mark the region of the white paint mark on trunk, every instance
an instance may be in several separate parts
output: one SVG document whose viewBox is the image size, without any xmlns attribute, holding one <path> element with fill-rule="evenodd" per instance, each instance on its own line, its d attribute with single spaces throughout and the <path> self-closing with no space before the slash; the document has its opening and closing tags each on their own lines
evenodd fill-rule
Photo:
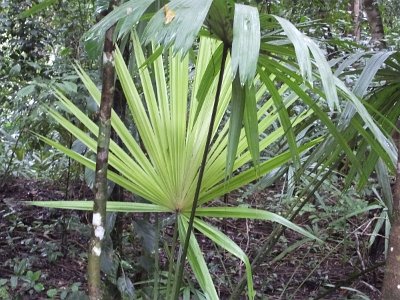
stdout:
<svg viewBox="0 0 400 300">
<path fill-rule="evenodd" d="M 100 159 L 105 160 L 108 154 L 104 151 L 105 152 L 101 152 L 97 155 L 99 155 Z"/>
<path fill-rule="evenodd" d="M 103 52 L 103 64 L 110 63 L 114 64 L 114 62 L 112 54 L 105 52 Z"/>
<path fill-rule="evenodd" d="M 100 256 L 101 254 L 101 248 L 100 248 L 96 246 L 95 245 L 92 249 L 92 253 L 97 256 Z"/>
<path fill-rule="evenodd" d="M 95 226 L 95 236 L 101 240 L 103 239 L 105 231 L 104 227 L 100 226 Z"/>
<path fill-rule="evenodd" d="M 101 222 L 102 218 L 100 213 L 94 213 L 93 216 L 92 222 L 93 226 L 101 226 Z"/>
<path fill-rule="evenodd" d="M 392 246 L 390 249 L 390 252 L 393 252 L 394 248 Z"/>
</svg>

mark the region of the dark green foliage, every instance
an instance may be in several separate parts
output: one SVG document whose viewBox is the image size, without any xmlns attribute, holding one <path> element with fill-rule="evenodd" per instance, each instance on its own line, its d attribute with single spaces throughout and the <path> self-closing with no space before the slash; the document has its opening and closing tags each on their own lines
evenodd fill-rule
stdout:
<svg viewBox="0 0 400 300">
<path fill-rule="evenodd" d="M 0 186 L 4 183 L 8 176 L 43 177 L 53 177 L 59 175 L 56 165 L 60 169 L 65 169 L 68 162 L 38 141 L 31 131 L 47 135 L 52 134 L 57 135 L 68 144 L 72 144 L 71 137 L 50 120 L 44 117 L 44 104 L 49 105 L 56 102 L 50 89 L 56 87 L 69 95 L 78 96 L 83 106 L 90 106 L 86 101 L 86 95 L 77 93 L 80 87 L 72 65 L 74 59 L 82 59 L 84 54 L 79 44 L 79 38 L 92 22 L 92 7 L 90 3 L 83 4 L 79 1 L 61 1 L 50 6 L 45 6 L 31 14 L 21 14 L 31 7 L 37 5 L 30 1 L 3 1 L 0 13 L 0 51 L 3 55 L 0 64 Z M 49 5 L 51 1 L 44 1 Z"/>
</svg>

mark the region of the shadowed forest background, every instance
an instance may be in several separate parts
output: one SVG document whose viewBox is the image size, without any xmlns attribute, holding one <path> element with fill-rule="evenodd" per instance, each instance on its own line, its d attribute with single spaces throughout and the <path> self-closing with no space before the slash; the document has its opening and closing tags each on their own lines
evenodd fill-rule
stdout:
<svg viewBox="0 0 400 300">
<path fill-rule="evenodd" d="M 398 259 L 400 247 L 400 168 L 398 164 L 400 99 L 400 2 L 391 0 L 294 1 L 174 0 L 10 1 L 2 0 L 0 9 L 0 299 L 400 299 L 400 267 Z"/>
</svg>

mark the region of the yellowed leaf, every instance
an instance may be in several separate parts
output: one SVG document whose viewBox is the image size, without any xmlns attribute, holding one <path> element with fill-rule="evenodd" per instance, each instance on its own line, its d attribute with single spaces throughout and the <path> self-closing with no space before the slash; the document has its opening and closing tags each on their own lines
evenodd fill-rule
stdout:
<svg viewBox="0 0 400 300">
<path fill-rule="evenodd" d="M 175 12 L 166 5 L 162 8 L 164 9 L 165 19 L 164 24 L 166 24 L 166 25 L 172 22 L 175 17 Z"/>
</svg>

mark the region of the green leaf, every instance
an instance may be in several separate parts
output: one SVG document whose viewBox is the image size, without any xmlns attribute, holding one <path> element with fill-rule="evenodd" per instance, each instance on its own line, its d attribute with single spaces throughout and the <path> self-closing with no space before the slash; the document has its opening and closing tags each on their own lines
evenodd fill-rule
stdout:
<svg viewBox="0 0 400 300">
<path fill-rule="evenodd" d="M 152 18 L 145 29 L 144 36 L 145 43 L 153 42 L 157 44 L 161 44 L 167 48 L 173 45 L 173 49 L 175 54 L 179 52 L 184 56 L 192 46 L 202 25 L 210 7 L 212 0 L 199 0 L 195 1 L 189 0 L 172 0 L 156 13 Z"/>
<path fill-rule="evenodd" d="M 247 83 L 252 85 L 256 70 L 260 47 L 260 26 L 258 8 L 240 4 L 235 4 L 235 10 L 233 26 L 232 58 L 232 66 L 233 78 L 239 71 L 240 83 L 243 85 Z"/>
<path fill-rule="evenodd" d="M 131 0 L 118 7 L 114 8 L 112 12 L 111 12 L 99 22 L 95 25 L 84 35 L 83 39 L 85 44 L 85 48 L 91 58 L 97 58 L 102 50 L 103 44 L 102 42 L 104 38 L 106 31 L 113 25 L 123 18 L 129 22 L 122 29 L 124 34 L 129 29 L 129 25 L 132 25 L 137 23 L 150 4 L 154 2 L 154 0 Z"/>
<path fill-rule="evenodd" d="M 234 190 L 248 184 L 254 180 L 258 179 L 262 174 L 266 174 L 288 162 L 291 158 L 291 155 L 288 151 L 283 153 L 275 156 L 264 162 L 260 163 L 258 168 L 258 172 L 253 168 L 243 171 L 239 174 L 232 177 L 227 183 L 223 182 L 213 186 L 213 187 L 203 193 L 200 198 L 199 204 L 203 204 L 212 199 L 214 199 Z M 297 148 L 301 152 L 307 150 L 322 141 L 322 138 L 319 138 Z"/>
<path fill-rule="evenodd" d="M 34 93 L 36 88 L 37 87 L 33 84 L 32 84 L 24 87 L 17 92 L 16 97 L 19 98 L 25 97 Z"/>
<path fill-rule="evenodd" d="M 291 22 L 287 20 L 277 16 L 272 16 L 281 24 L 282 28 L 291 42 L 292 42 L 295 49 L 296 54 L 296 58 L 298 62 L 300 70 L 302 76 L 311 83 L 313 79 L 312 74 L 312 68 L 311 59 L 309 54 L 309 50 L 305 41 L 305 37 Z"/>
<path fill-rule="evenodd" d="M 215 289 L 215 286 L 212 280 L 210 273 L 208 269 L 201 250 L 193 233 L 191 231 L 190 235 L 188 251 L 187 258 L 189 262 L 197 280 L 200 286 L 206 295 L 206 298 L 209 299 L 215 300 L 219 299 L 218 295 Z M 179 237 L 181 241 L 184 241 L 186 236 L 188 227 L 187 218 L 180 214 L 178 218 L 178 223 Z"/>
<path fill-rule="evenodd" d="M 68 294 L 68 291 L 67 290 L 63 290 L 60 295 L 60 299 L 63 300 L 65 300 Z"/>
<path fill-rule="evenodd" d="M 146 60 L 140 67 L 139 65 L 139 69 L 141 69 L 147 66 L 147 67 L 154 63 L 155 60 L 160 57 L 164 50 L 164 47 L 160 46 L 155 50 L 153 52 Z"/>
<path fill-rule="evenodd" d="M 368 211 L 382 208 L 382 206 L 380 205 L 370 205 L 364 208 L 358 209 L 353 212 L 346 215 L 338 219 L 332 223 L 331 224 L 333 225 L 342 221 L 366 212 L 368 212 Z"/>
<path fill-rule="evenodd" d="M 34 289 L 36 292 L 40 292 L 44 290 L 44 285 L 42 283 L 38 283 L 34 285 Z"/>
<path fill-rule="evenodd" d="M 347 106 L 342 115 L 341 120 L 340 128 L 343 128 L 351 119 L 355 112 L 357 112 L 364 122 L 367 127 L 373 134 L 382 148 L 386 150 L 388 154 L 392 161 L 393 165 L 395 165 L 397 160 L 397 150 L 393 143 L 390 141 L 380 129 L 370 115 L 365 107 L 359 99 L 354 93 L 350 92 L 343 82 L 336 78 L 335 79 L 336 84 L 343 94 L 349 101 Z"/>
<path fill-rule="evenodd" d="M 46 294 L 49 298 L 53 298 L 57 295 L 58 291 L 57 289 L 51 289 L 47 290 Z"/>
<path fill-rule="evenodd" d="M 108 9 L 110 2 L 109 0 L 96 0 L 95 3 L 95 12 L 96 14 L 100 14 Z"/>
<path fill-rule="evenodd" d="M 190 289 L 189 287 L 185 287 L 183 291 L 183 300 L 190 300 Z"/>
<path fill-rule="evenodd" d="M 337 92 L 337 88 L 330 66 L 326 60 L 325 55 L 319 47 L 310 38 L 306 37 L 305 41 L 313 56 L 315 60 L 314 64 L 318 67 L 318 76 L 320 77 L 325 95 L 326 100 L 331 111 L 334 111 L 334 109 L 340 110 L 340 106 L 338 97 Z"/>
<path fill-rule="evenodd" d="M 390 180 L 389 172 L 386 166 L 381 159 L 379 159 L 376 165 L 376 173 L 379 184 L 380 185 L 382 190 L 381 190 L 383 201 L 383 202 L 387 208 L 390 216 L 391 214 L 392 216 L 393 206 L 393 195 Z"/>
<path fill-rule="evenodd" d="M 298 248 L 304 245 L 305 244 L 310 242 L 310 239 L 308 238 L 303 238 L 303 239 L 298 241 L 287 247 L 278 255 L 273 258 L 271 262 L 273 264 L 274 264 L 282 259 L 287 255 L 293 252 Z"/>
<path fill-rule="evenodd" d="M 230 177 L 232 173 L 236 157 L 241 130 L 245 104 L 245 86 L 241 85 L 239 76 L 237 74 L 232 83 L 232 91 L 231 112 L 229 129 L 228 146 L 226 166 L 226 172 L 225 176 Z"/>
<path fill-rule="evenodd" d="M 21 70 L 21 65 L 18 63 L 16 64 L 10 69 L 9 74 L 11 76 L 15 76 L 19 74 Z"/>
<path fill-rule="evenodd" d="M 307 237 L 322 243 L 320 239 L 309 232 L 296 225 L 285 218 L 274 213 L 269 212 L 264 210 L 249 208 L 239 207 L 199 207 L 196 211 L 196 216 L 208 217 L 231 218 L 242 218 L 263 220 L 276 222 L 282 225 Z"/>
<path fill-rule="evenodd" d="M 378 216 L 369 240 L 368 246 L 369 250 L 378 236 L 381 236 L 380 232 L 382 228 L 385 224 L 383 223 L 390 223 L 389 220 L 387 211 L 382 211 L 379 216 Z M 385 237 L 385 239 L 389 239 L 389 236 L 387 236 L 388 232 L 386 232 Z M 385 246 L 385 254 L 387 249 Z"/>
<path fill-rule="evenodd" d="M 253 287 L 252 273 L 251 268 L 250 262 L 247 256 L 239 246 L 235 243 L 227 236 L 225 235 L 217 228 L 203 221 L 198 218 L 195 218 L 194 223 L 194 227 L 221 247 L 228 251 L 241 260 L 242 260 L 245 265 L 246 269 L 248 289 L 248 295 L 249 299 L 254 299 L 255 295 Z"/>
<path fill-rule="evenodd" d="M 336 146 L 340 147 L 340 150 L 344 151 L 352 163 L 357 169 L 362 177 L 366 175 L 363 172 L 362 166 L 360 162 L 354 154 L 352 150 L 347 143 L 347 141 L 344 137 L 343 134 L 332 121 L 330 117 L 319 107 L 315 100 L 311 98 L 309 94 L 304 91 L 304 87 L 301 83 L 293 81 L 286 76 L 281 74 L 279 71 L 274 74 L 281 80 L 289 86 L 300 98 L 306 104 L 313 110 L 315 114 L 319 119 L 327 128 L 329 132 L 333 138 L 331 142 L 331 146 L 336 147 Z M 267 69 L 273 61 L 262 58 L 260 63 Z M 290 73 L 291 71 L 278 64 L 275 64 L 275 67 L 279 67 L 284 73 Z M 330 151 L 326 152 L 326 143 L 322 146 L 323 148 L 323 153 L 332 153 L 336 150 L 330 148 Z M 339 80 L 335 79 L 337 85 L 341 88 L 345 88 L 343 83 Z M 347 90 L 350 96 L 352 93 Z M 355 101 L 359 101 L 357 98 Z"/>
<path fill-rule="evenodd" d="M 31 280 L 33 281 L 37 281 L 39 280 L 41 275 L 41 271 L 36 271 L 32 273 Z"/>
<path fill-rule="evenodd" d="M 221 43 L 212 55 L 211 59 L 210 59 L 203 75 L 199 86 L 197 92 L 196 97 L 198 102 L 197 106 L 197 110 L 195 114 L 195 120 L 196 120 L 204 102 L 215 79 L 219 73 L 221 68 L 222 57 L 223 49 L 224 45 Z"/>
<path fill-rule="evenodd" d="M 215 36 L 226 44 L 231 46 L 233 38 L 233 27 L 234 9 L 235 1 L 231 0 L 213 0 L 206 19 L 205 23 L 207 27 L 207 31 L 202 33 L 208 35 Z"/>
<path fill-rule="evenodd" d="M 258 167 L 260 163 L 260 158 L 259 135 L 258 127 L 257 106 L 256 100 L 255 87 L 251 84 L 246 84 L 245 91 L 246 95 L 245 102 L 244 117 L 243 119 L 246 136 L 247 141 L 249 149 L 253 161 L 253 165 L 256 169 L 257 174 L 258 172 Z"/>
<path fill-rule="evenodd" d="M 168 212 L 169 210 L 164 207 L 152 204 L 143 203 L 125 202 L 111 201 L 107 203 L 107 211 L 124 212 Z M 70 201 L 38 201 L 24 202 L 28 205 L 31 205 L 43 207 L 54 208 L 68 209 L 81 210 L 93 210 L 93 201 L 86 201 L 72 200 Z"/>
<path fill-rule="evenodd" d="M 28 266 L 28 260 L 25 258 L 23 259 L 14 265 L 14 274 L 19 275 L 23 275 L 25 272 Z"/>
<path fill-rule="evenodd" d="M 16 276 L 11 276 L 10 279 L 10 285 L 12 289 L 15 289 L 17 287 L 18 283 L 18 277 Z"/>
<path fill-rule="evenodd" d="M 60 89 L 60 90 L 66 93 L 77 93 L 77 88 L 78 88 L 76 84 L 72 82 L 68 81 L 62 81 L 64 82 L 54 84 Z"/>
<path fill-rule="evenodd" d="M 16 155 L 18 160 L 21 161 L 23 160 L 25 152 L 25 149 L 23 148 L 17 147 L 14 152 L 15 152 Z"/>
<path fill-rule="evenodd" d="M 286 109 L 282 99 L 273 83 L 268 75 L 260 68 L 258 68 L 258 73 L 262 81 L 266 86 L 271 95 L 279 115 L 279 119 L 281 123 L 285 133 L 289 146 L 290 151 L 292 155 L 292 158 L 296 168 L 300 168 L 300 160 L 294 133 L 292 125 L 289 116 L 288 112 Z"/>
<path fill-rule="evenodd" d="M 129 278 L 123 275 L 124 276 L 119 277 L 117 281 L 117 286 L 119 291 L 124 299 L 128 300 L 129 299 L 135 299 L 135 289 L 133 284 Z"/>
<path fill-rule="evenodd" d="M 21 18 L 26 18 L 38 13 L 46 9 L 51 6 L 55 3 L 59 1 L 57 0 L 43 0 L 43 1 L 33 5 L 31 8 L 24 11 L 17 16 Z"/>
<path fill-rule="evenodd" d="M 395 52 L 391 51 L 385 52 L 381 51 L 383 52 L 378 52 L 371 57 L 367 62 L 354 87 L 353 92 L 357 97 L 363 98 L 365 94 L 375 75 L 382 66 L 387 59 Z"/>
<path fill-rule="evenodd" d="M 352 65 L 357 61 L 363 56 L 367 53 L 361 52 L 357 52 L 359 53 L 350 54 L 338 67 L 335 71 L 334 75 L 338 77 L 343 71 Z"/>
</svg>

